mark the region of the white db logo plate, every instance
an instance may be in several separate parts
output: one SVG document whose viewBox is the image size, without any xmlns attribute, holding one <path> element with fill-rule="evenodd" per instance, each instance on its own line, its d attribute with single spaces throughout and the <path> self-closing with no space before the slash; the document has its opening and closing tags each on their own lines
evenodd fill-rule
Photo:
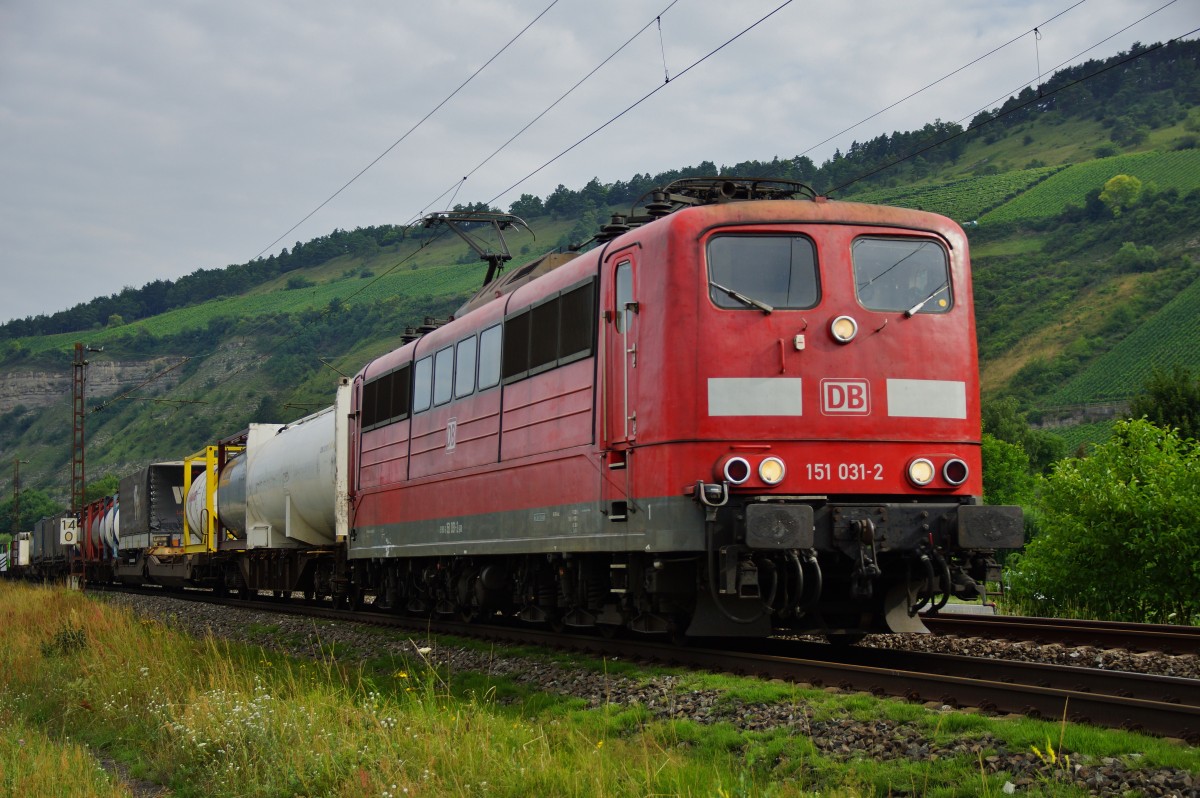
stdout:
<svg viewBox="0 0 1200 798">
<path fill-rule="evenodd" d="M 828 415 L 870 415 L 870 385 L 866 379 L 823 379 L 821 383 L 821 405 L 822 413 Z"/>
</svg>

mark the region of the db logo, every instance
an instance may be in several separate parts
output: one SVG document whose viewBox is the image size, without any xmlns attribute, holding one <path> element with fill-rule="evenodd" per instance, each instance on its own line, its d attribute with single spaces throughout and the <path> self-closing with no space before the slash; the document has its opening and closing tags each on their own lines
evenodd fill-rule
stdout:
<svg viewBox="0 0 1200 798">
<path fill-rule="evenodd" d="M 821 381 L 821 403 L 822 413 L 828 415 L 870 415 L 870 394 L 869 381 L 862 379 L 843 379 L 839 380 L 825 379 Z"/>
</svg>

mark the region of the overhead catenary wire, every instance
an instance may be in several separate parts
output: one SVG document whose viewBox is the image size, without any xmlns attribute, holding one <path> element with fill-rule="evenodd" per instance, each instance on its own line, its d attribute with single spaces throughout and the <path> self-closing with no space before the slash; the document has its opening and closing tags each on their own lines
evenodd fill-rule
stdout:
<svg viewBox="0 0 1200 798">
<path fill-rule="evenodd" d="M 255 258 L 260 257 L 289 235 L 338 196 L 413 133 L 460 92 L 557 4 L 560 0 L 554 0 L 504 45 L 490 58 L 431 110 L 381 153 L 332 194 L 280 236 L 261 250 Z"/>
<path fill-rule="evenodd" d="M 886 106 L 866 117 L 802 151 L 797 157 L 802 157 L 816 149 L 840 137 L 871 120 L 919 95 L 959 73 L 975 65 L 1026 37 L 1031 32 L 1027 30 L 965 64 Z M 1046 25 L 1086 2 L 1086 0 L 1079 0 L 1033 28 L 1033 32 Z"/>
<path fill-rule="evenodd" d="M 1101 40 L 1086 48 L 1075 55 L 1063 60 L 1059 64 L 1047 71 L 1053 72 L 1080 58 L 1092 50 L 1120 35 L 1149 18 L 1156 15 L 1177 2 L 1179 0 L 1169 0 L 1167 3 L 1135 20 Z M 960 122 L 973 117 L 990 107 L 1002 102 L 1006 99 L 1015 95 L 1028 84 L 1024 83 L 986 104 L 968 117 L 963 117 Z M 1176 37 L 1173 41 L 1185 37 Z M 1040 81 L 1041 75 L 1036 78 Z"/>
<path fill-rule="evenodd" d="M 487 204 L 490 205 L 518 187 L 581 145 L 656 94 L 671 83 L 665 83 L 658 86 L 594 129 L 577 141 L 489 200 Z M 676 82 L 686 74 L 724 49 L 792 3 L 794 0 L 787 0 L 705 55 L 696 60 L 679 72 L 671 82 Z"/>
<path fill-rule="evenodd" d="M 623 51 L 655 23 L 659 23 L 661 33 L 661 18 L 677 4 L 680 0 L 672 0 L 655 18 L 651 19 L 569 88 L 467 173 L 463 178 L 425 206 L 420 212 L 413 217 L 414 222 L 424 216 L 430 207 L 440 202 L 441 198 L 452 191 L 457 192 L 463 183 L 481 169 L 568 97 Z M 664 70 L 665 68 L 665 50 L 664 52 Z"/>
<path fill-rule="evenodd" d="M 1103 67 L 1090 74 L 1043 93 L 1037 93 L 1031 98 L 991 117 L 970 128 L 963 129 L 904 155 L 827 191 L 831 195 L 849 186 L 873 176 L 985 126 L 1026 108 L 1060 92 L 1078 85 L 1099 75 L 1134 61 L 1188 36 L 1200 32 L 1200 27 L 1165 42 L 1159 43 L 1126 57 L 1115 63 Z"/>
</svg>

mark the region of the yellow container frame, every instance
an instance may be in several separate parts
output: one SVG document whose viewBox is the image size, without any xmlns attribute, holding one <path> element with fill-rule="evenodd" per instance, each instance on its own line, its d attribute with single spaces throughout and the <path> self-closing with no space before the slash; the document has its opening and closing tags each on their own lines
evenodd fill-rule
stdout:
<svg viewBox="0 0 1200 798">
<path fill-rule="evenodd" d="M 209 446 L 202 451 L 184 458 L 184 480 L 185 490 L 189 493 L 196 475 L 202 472 L 206 474 L 205 487 L 205 500 L 203 514 L 203 528 L 197 531 L 201 542 L 192 544 L 193 531 L 188 519 L 185 493 L 185 509 L 183 520 L 182 552 L 186 554 L 203 553 L 213 553 L 217 550 L 216 539 L 217 516 L 216 499 L 221 447 Z M 227 463 L 228 455 L 244 452 L 245 446 L 223 446 Z"/>
</svg>

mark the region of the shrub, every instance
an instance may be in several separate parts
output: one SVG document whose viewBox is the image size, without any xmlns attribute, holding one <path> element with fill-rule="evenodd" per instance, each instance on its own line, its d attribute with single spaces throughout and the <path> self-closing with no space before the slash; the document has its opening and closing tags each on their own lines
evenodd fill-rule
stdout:
<svg viewBox="0 0 1200 798">
<path fill-rule="evenodd" d="M 1119 272 L 1146 272 L 1155 270 L 1161 265 L 1162 258 L 1153 245 L 1139 246 L 1131 242 L 1124 242 L 1113 258 L 1113 265 Z"/>
<path fill-rule="evenodd" d="M 1040 613 L 1057 614 L 1068 608 L 1092 617 L 1147 622 L 1200 623 L 1200 540 L 1195 533 L 1195 520 L 1200 514 L 1200 447 L 1144 420 L 1115 422 L 1111 442 L 1096 447 L 1089 458 L 1063 460 L 1044 481 L 1037 502 L 1040 533 L 1020 555 L 1009 558 L 1008 585 L 1016 600 Z"/>
<path fill-rule="evenodd" d="M 1174 141 L 1171 148 L 1176 151 L 1195 149 L 1200 143 L 1200 137 L 1195 134 L 1187 134 Z"/>
</svg>

